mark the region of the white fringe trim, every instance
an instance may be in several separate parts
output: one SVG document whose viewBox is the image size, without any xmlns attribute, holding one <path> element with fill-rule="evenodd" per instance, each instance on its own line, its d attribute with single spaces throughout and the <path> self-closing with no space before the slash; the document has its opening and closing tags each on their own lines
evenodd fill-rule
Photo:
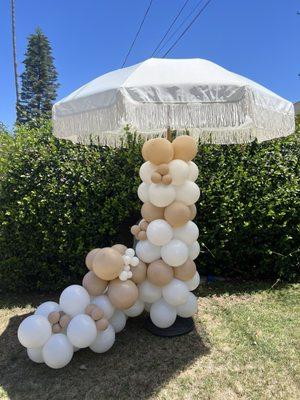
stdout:
<svg viewBox="0 0 300 400">
<path fill-rule="evenodd" d="M 146 139 L 157 136 L 165 136 L 167 126 L 177 130 L 178 134 L 188 133 L 203 143 L 227 144 L 251 142 L 256 139 L 260 142 L 288 135 L 294 132 L 295 124 L 293 111 L 285 113 L 267 109 L 264 104 L 257 105 L 250 92 L 246 92 L 245 96 L 237 102 L 225 103 L 216 103 L 182 104 L 142 103 L 126 102 L 119 96 L 116 103 L 112 106 L 101 109 L 96 109 L 66 116 L 57 116 L 54 107 L 53 114 L 54 132 L 57 137 L 87 144 L 91 142 L 114 147 L 120 146 L 125 135 L 124 127 L 129 123 L 131 129 Z"/>
</svg>

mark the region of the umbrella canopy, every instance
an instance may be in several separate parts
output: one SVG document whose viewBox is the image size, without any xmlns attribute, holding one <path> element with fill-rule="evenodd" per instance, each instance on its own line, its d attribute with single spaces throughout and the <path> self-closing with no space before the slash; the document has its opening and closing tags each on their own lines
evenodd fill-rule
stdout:
<svg viewBox="0 0 300 400">
<path fill-rule="evenodd" d="M 293 104 L 253 81 L 231 72 L 209 61 L 202 59 L 161 59 L 151 58 L 141 63 L 105 74 L 86 84 L 54 105 L 53 112 L 54 132 L 57 137 L 70 139 L 75 142 L 89 142 L 92 138 L 103 144 L 118 145 L 124 132 L 124 127 L 128 124 L 139 133 L 148 138 L 152 136 L 164 135 L 168 126 L 180 132 L 189 131 L 190 135 L 204 142 L 225 144 L 250 142 L 255 139 L 262 141 L 288 135 L 294 131 L 294 109 Z"/>
</svg>

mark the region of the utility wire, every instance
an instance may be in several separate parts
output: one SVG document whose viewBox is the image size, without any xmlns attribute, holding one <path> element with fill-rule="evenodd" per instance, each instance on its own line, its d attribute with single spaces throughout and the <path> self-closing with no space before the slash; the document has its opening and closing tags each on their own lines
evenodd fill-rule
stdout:
<svg viewBox="0 0 300 400">
<path fill-rule="evenodd" d="M 196 15 L 192 20 L 190 23 L 176 40 L 168 50 L 163 56 L 164 59 L 174 47 L 190 28 L 193 24 L 198 18 L 206 8 L 212 0 L 208 0 Z"/>
<path fill-rule="evenodd" d="M 181 14 L 184 9 L 189 1 L 190 0 L 186 0 L 181 8 L 173 20 L 169 27 L 160 41 L 156 47 L 151 55 L 152 58 L 161 45 L 166 37 L 169 33 L 172 28 Z"/>
<path fill-rule="evenodd" d="M 204 0 L 200 0 L 192 10 L 184 19 L 174 32 L 173 32 L 165 42 L 160 48 L 158 51 L 159 53 L 163 48 L 167 47 L 166 46 L 175 35 L 179 32 L 181 28 L 190 17 L 190 16 L 194 14 L 194 13 L 198 8 L 203 1 Z"/>
<path fill-rule="evenodd" d="M 142 20 L 140 24 L 139 28 L 134 38 L 133 42 L 132 42 L 127 54 L 122 65 L 122 69 L 126 63 L 128 58 L 135 43 L 143 25 L 153 2 L 153 0 L 150 0 L 149 4 L 146 10 Z"/>
</svg>

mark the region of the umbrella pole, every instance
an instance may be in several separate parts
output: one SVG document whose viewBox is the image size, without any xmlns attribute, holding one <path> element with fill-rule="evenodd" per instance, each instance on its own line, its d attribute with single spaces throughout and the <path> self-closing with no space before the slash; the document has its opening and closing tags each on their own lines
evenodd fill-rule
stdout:
<svg viewBox="0 0 300 400">
<path fill-rule="evenodd" d="M 171 143 L 172 139 L 172 132 L 170 126 L 167 127 L 166 135 L 166 139 L 170 141 Z"/>
</svg>

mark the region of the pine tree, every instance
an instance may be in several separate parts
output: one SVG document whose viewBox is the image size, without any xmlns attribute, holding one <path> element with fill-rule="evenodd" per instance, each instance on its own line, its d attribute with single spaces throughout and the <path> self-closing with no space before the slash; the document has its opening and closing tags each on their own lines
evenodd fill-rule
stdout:
<svg viewBox="0 0 300 400">
<path fill-rule="evenodd" d="M 40 28 L 37 28 L 34 34 L 30 35 L 28 39 L 28 43 L 24 61 L 25 69 L 21 76 L 21 86 L 20 101 L 17 107 L 17 123 L 25 123 L 33 120 L 37 120 L 41 117 L 50 118 L 52 105 L 57 95 L 57 90 L 58 86 L 57 79 L 57 73 L 54 65 L 51 46 L 48 39 L 43 33 Z"/>
</svg>

